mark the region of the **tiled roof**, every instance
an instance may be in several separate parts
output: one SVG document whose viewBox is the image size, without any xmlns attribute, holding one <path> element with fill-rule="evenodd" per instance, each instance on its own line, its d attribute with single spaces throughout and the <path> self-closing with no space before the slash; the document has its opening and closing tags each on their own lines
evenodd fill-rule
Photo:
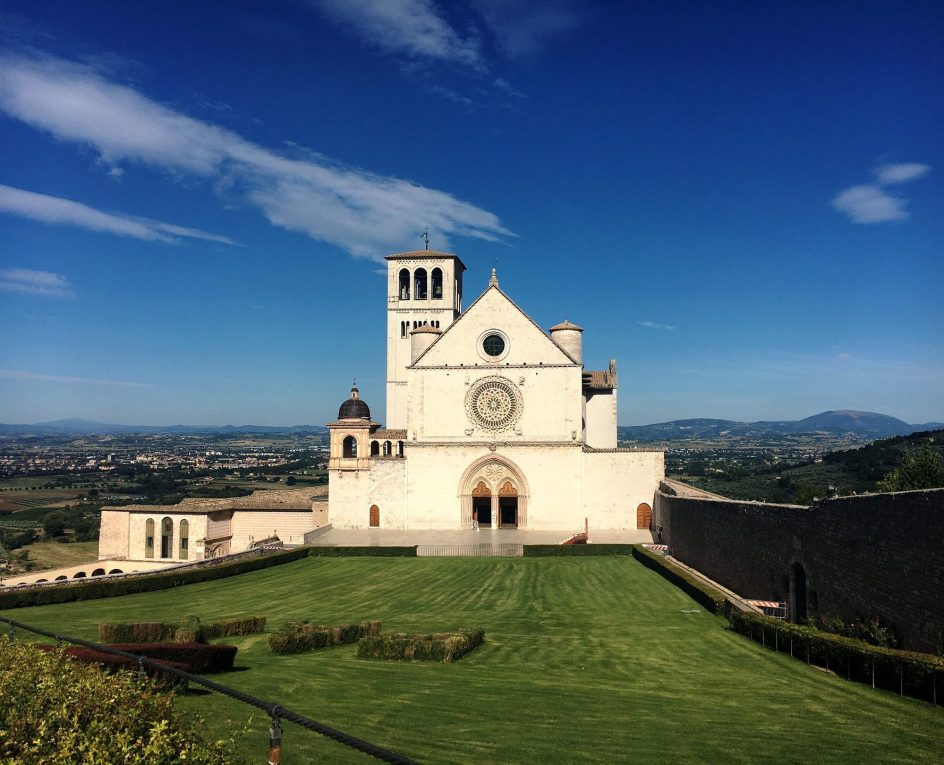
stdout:
<svg viewBox="0 0 944 765">
<path fill-rule="evenodd" d="M 370 434 L 373 439 L 393 440 L 405 440 L 407 435 L 406 429 L 379 429 Z"/>
<path fill-rule="evenodd" d="M 102 509 L 123 511 L 152 513 L 156 515 L 170 513 L 208 513 L 223 510 L 266 510 L 270 511 L 291 510 L 311 510 L 312 499 L 325 494 L 327 486 L 301 489 L 259 490 L 248 496 L 225 498 L 185 498 L 177 505 L 151 505 L 139 504 L 107 507 Z"/>
<path fill-rule="evenodd" d="M 422 325 L 411 331 L 411 334 L 424 333 L 438 334 L 442 334 L 442 330 L 433 326 L 429 325 Z"/>
<path fill-rule="evenodd" d="M 583 328 L 566 320 L 550 328 L 551 332 L 559 330 L 569 330 L 584 331 Z"/>
<path fill-rule="evenodd" d="M 611 390 L 616 387 L 609 370 L 602 370 L 598 371 L 590 370 L 585 370 L 582 377 L 584 389 L 595 390 Z"/>
</svg>

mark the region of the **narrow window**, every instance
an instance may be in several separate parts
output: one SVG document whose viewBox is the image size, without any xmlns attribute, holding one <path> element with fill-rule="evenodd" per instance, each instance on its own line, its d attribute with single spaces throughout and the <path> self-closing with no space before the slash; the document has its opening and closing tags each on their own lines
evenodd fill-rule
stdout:
<svg viewBox="0 0 944 765">
<path fill-rule="evenodd" d="M 404 455 L 404 445 L 403 441 L 398 441 L 397 444 L 397 456 L 399 457 L 403 457 Z"/>
<path fill-rule="evenodd" d="M 181 520 L 179 526 L 179 551 L 178 558 L 182 560 L 187 560 L 189 556 L 189 522 L 186 520 Z"/>
<path fill-rule="evenodd" d="M 443 276 L 441 268 L 433 268 L 431 275 L 431 281 L 432 299 L 441 299 L 443 296 Z"/>
<path fill-rule="evenodd" d="M 371 441 L 370 452 L 371 457 L 375 456 L 379 456 L 380 450 L 380 446 L 378 441 Z"/>
<path fill-rule="evenodd" d="M 343 457 L 348 458 L 357 458 L 357 442 L 355 437 L 351 436 L 346 436 L 343 441 Z"/>
<path fill-rule="evenodd" d="M 154 543 L 155 523 L 153 519 L 149 518 L 146 522 L 145 558 L 154 558 Z"/>
<path fill-rule="evenodd" d="M 420 268 L 415 271 L 414 276 L 414 298 L 417 300 L 423 300 L 427 299 L 427 273 L 425 269 Z"/>
<path fill-rule="evenodd" d="M 401 339 L 407 337 L 407 322 L 401 322 Z"/>
<path fill-rule="evenodd" d="M 404 300 L 409 300 L 410 296 L 410 275 L 408 269 L 400 269 L 399 276 L 399 299 Z"/>
<path fill-rule="evenodd" d="M 161 558 L 171 558 L 173 550 L 173 522 L 171 518 L 167 517 L 162 520 L 161 525 Z"/>
</svg>

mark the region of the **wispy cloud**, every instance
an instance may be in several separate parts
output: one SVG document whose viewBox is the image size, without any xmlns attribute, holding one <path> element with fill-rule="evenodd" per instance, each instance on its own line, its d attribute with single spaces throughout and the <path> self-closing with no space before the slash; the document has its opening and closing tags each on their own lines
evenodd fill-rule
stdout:
<svg viewBox="0 0 944 765">
<path fill-rule="evenodd" d="M 486 71 L 478 40 L 474 35 L 463 36 L 457 32 L 432 0 L 309 0 L 310 4 L 319 10 L 332 22 L 356 35 L 364 42 L 388 53 L 404 55 L 410 59 L 460 64 L 478 71 Z"/>
<path fill-rule="evenodd" d="M 356 256 L 375 258 L 396 247 L 413 242 L 418 225 L 428 225 L 437 235 L 437 244 L 449 247 L 449 236 L 467 236 L 492 241 L 512 234 L 494 214 L 449 194 L 399 178 L 378 175 L 341 164 L 314 153 L 295 148 L 292 156 L 245 140 L 235 132 L 193 118 L 154 101 L 133 88 L 113 82 L 88 66 L 46 56 L 0 55 L 0 111 L 61 139 L 92 147 L 109 167 L 129 162 L 153 166 L 178 175 L 189 175 L 213 182 L 218 192 L 258 207 L 273 224 L 336 245 Z"/>
<path fill-rule="evenodd" d="M 150 387 L 150 383 L 101 379 L 43 374 L 30 371 L 4 369 L 0 369 L 0 378 L 7 379 L 60 383 L 90 385 L 145 387 Z"/>
<path fill-rule="evenodd" d="M 637 321 L 636 323 L 641 326 L 648 328 L 654 329 L 669 330 L 673 330 L 677 328 L 673 325 L 670 325 L 662 323 L 651 321 Z"/>
<path fill-rule="evenodd" d="M 72 286 L 64 276 L 55 273 L 44 271 L 19 268 L 10 268 L 8 269 L 0 269 L 0 290 L 5 291 L 39 295 L 49 297 L 69 297 L 73 296 Z"/>
<path fill-rule="evenodd" d="M 854 223 L 864 224 L 897 221 L 909 218 L 906 199 L 890 192 L 886 187 L 911 181 L 926 175 L 932 168 L 928 165 L 917 163 L 896 163 L 880 165 L 874 172 L 876 182 L 869 184 L 855 185 L 840 192 L 832 201 L 832 207 L 846 214 Z"/>
<path fill-rule="evenodd" d="M 522 0 L 474 0 L 473 5 L 484 19 L 505 55 L 511 58 L 527 57 L 540 53 L 556 39 L 562 37 L 580 24 L 582 17 L 574 0 L 543 0 L 539 3 Z"/>
<path fill-rule="evenodd" d="M 146 240 L 173 243 L 178 241 L 177 237 L 193 238 L 233 245 L 237 243 L 228 237 L 159 221 L 102 211 L 74 201 L 28 191 L 0 184 L 0 211 L 52 224 L 73 225 L 83 228 Z"/>
</svg>

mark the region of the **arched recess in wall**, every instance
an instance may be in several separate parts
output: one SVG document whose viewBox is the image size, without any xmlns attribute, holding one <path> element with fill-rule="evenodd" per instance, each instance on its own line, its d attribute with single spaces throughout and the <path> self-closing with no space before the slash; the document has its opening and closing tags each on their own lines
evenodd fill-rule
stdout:
<svg viewBox="0 0 944 765">
<path fill-rule="evenodd" d="M 171 518 L 165 517 L 161 522 L 161 545 L 160 558 L 171 558 L 173 553 L 173 522 Z"/>
<path fill-rule="evenodd" d="M 652 507 L 646 502 L 638 504 L 636 511 L 636 529 L 649 529 L 651 525 Z"/>
<path fill-rule="evenodd" d="M 460 502 L 460 518 L 463 528 L 470 528 L 475 520 L 482 525 L 527 527 L 527 512 L 530 490 L 525 474 L 513 461 L 501 455 L 493 454 L 474 461 L 466 470 L 460 480 L 458 491 Z"/>
<path fill-rule="evenodd" d="M 154 546 L 155 524 L 154 519 L 150 518 L 146 519 L 145 550 L 145 557 L 150 558 L 154 558 Z"/>
<path fill-rule="evenodd" d="M 419 268 L 414 273 L 414 300 L 425 300 L 428 296 L 428 288 L 427 273 L 425 269 Z"/>
<path fill-rule="evenodd" d="M 432 270 L 431 275 L 431 285 L 432 299 L 441 299 L 443 296 L 443 274 L 441 269 L 437 267 Z"/>
<path fill-rule="evenodd" d="M 93 577 L 102 576 L 106 574 L 105 569 L 101 568 L 96 568 L 98 569 L 93 570 L 91 576 Z"/>
<path fill-rule="evenodd" d="M 380 455 L 380 444 L 377 440 L 372 440 L 370 447 L 370 456 L 372 457 Z"/>
<path fill-rule="evenodd" d="M 402 268 L 399 272 L 399 288 L 398 292 L 400 300 L 409 300 L 410 296 L 410 273 L 408 269 Z"/>
<path fill-rule="evenodd" d="M 343 440 L 343 449 L 342 453 L 344 458 L 357 458 L 357 440 L 354 436 L 348 435 Z"/>
<path fill-rule="evenodd" d="M 390 441 L 385 441 L 383 444 L 383 456 L 388 457 L 392 455 L 392 447 Z"/>
<path fill-rule="evenodd" d="M 189 521 L 185 519 L 180 521 L 179 528 L 179 544 L 178 557 L 182 560 L 187 560 L 189 557 Z"/>
<path fill-rule="evenodd" d="M 380 526 L 380 508 L 376 505 L 372 505 L 369 510 L 369 527 L 376 528 Z"/>
</svg>

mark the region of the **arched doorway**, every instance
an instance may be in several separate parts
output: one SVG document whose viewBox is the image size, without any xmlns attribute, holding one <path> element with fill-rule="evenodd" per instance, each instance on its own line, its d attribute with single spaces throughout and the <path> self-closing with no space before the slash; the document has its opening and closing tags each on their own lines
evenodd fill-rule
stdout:
<svg viewBox="0 0 944 765">
<path fill-rule="evenodd" d="M 520 468 L 508 459 L 499 455 L 489 455 L 476 460 L 464 473 L 459 483 L 460 519 L 462 528 L 471 528 L 475 523 L 481 528 L 526 528 L 529 491 L 527 482 Z"/>
<path fill-rule="evenodd" d="M 636 513 L 636 517 L 637 529 L 649 529 L 651 525 L 651 521 L 652 509 L 650 505 L 646 503 L 640 503 L 637 508 Z"/>
<path fill-rule="evenodd" d="M 807 579 L 805 569 L 799 562 L 794 562 L 790 569 L 790 613 L 791 621 L 798 624 L 806 623 L 808 616 Z"/>
<path fill-rule="evenodd" d="M 517 528 L 518 524 L 518 491 L 510 481 L 505 481 L 499 489 L 498 493 L 499 509 L 499 526 L 505 528 Z"/>
<path fill-rule="evenodd" d="M 375 528 L 380 527 L 380 508 L 376 505 L 372 505 L 369 510 L 369 526 Z"/>
</svg>

